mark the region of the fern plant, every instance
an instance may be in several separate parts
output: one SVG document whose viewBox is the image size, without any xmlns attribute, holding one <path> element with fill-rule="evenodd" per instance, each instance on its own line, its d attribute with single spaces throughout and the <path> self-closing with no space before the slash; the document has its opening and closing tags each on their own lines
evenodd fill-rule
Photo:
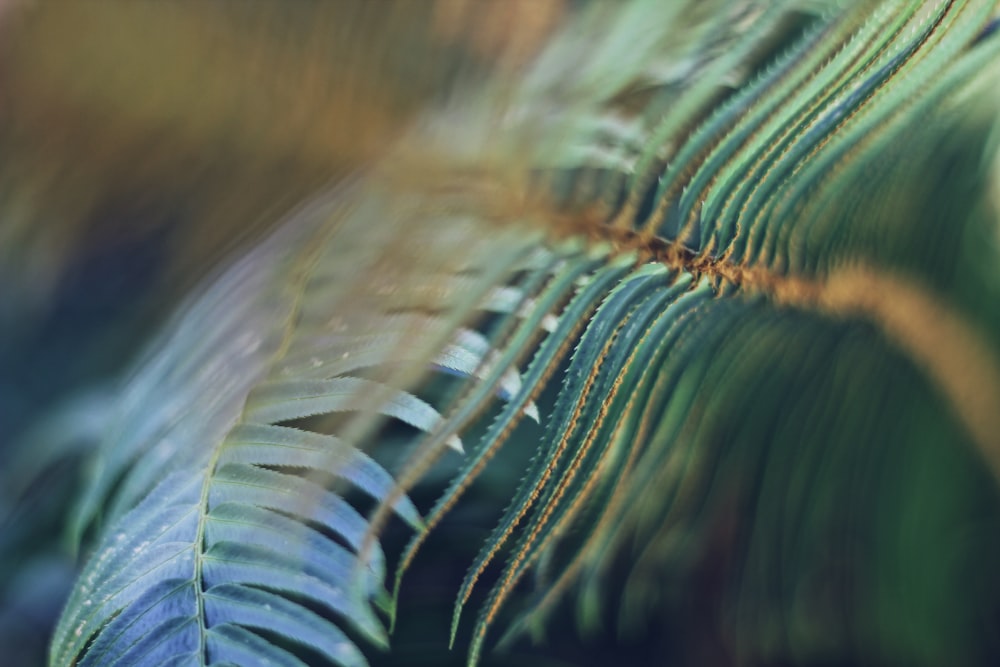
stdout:
<svg viewBox="0 0 1000 667">
<path fill-rule="evenodd" d="M 970 551 L 998 556 L 996 476 L 1000 473 L 1000 310 L 997 96 L 1000 56 L 995 2 L 667 2 L 590 3 L 566 13 L 531 59 L 485 78 L 465 75 L 365 169 L 302 203 L 273 234 L 215 275 L 190 299 L 123 382 L 70 527 L 87 558 L 52 641 L 50 665 L 366 665 L 365 650 L 390 646 L 397 598 L 406 595 L 405 574 L 436 527 L 503 450 L 530 451 L 530 461 L 457 592 L 450 637 L 468 645 L 468 664 L 480 662 L 490 629 L 504 616 L 507 641 L 541 633 L 564 597 L 573 593 L 581 628 L 600 626 L 611 598 L 623 627 L 638 624 L 718 540 L 731 553 L 722 623 L 731 650 L 748 661 L 809 660 L 856 654 L 907 664 L 977 664 L 990 656 L 976 629 L 989 617 L 990 591 L 961 566 Z M 379 537 L 400 520 L 412 533 L 401 553 L 385 553 Z M 420 510 L 410 496 L 423 483 L 443 490 L 435 505 Z M 631 566 L 619 597 L 608 590 L 623 556 Z M 921 525 L 894 524 L 895 505 L 914 507 Z"/>
</svg>

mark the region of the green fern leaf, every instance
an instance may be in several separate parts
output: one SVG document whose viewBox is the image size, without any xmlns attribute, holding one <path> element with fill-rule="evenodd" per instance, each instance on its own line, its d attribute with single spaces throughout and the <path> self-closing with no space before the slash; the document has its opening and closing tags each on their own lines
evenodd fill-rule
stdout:
<svg viewBox="0 0 1000 667">
<path fill-rule="evenodd" d="M 727 649 L 749 663 L 877 656 L 906 664 L 974 664 L 982 658 L 976 606 L 953 612 L 962 594 L 987 604 L 960 567 L 967 550 L 1000 556 L 995 540 L 952 534 L 951 521 L 988 514 L 983 525 L 1000 527 L 994 484 L 1000 472 L 1000 274 L 997 270 L 997 79 L 1000 75 L 997 5 L 991 2 L 678 3 L 584 3 L 516 70 L 464 78 L 367 169 L 314 199 L 189 301 L 125 383 L 70 532 L 93 546 L 53 639 L 50 665 L 366 664 L 365 647 L 387 648 L 406 574 L 429 536 L 504 448 L 531 452 L 530 461 L 457 590 L 449 641 L 460 643 L 463 617 L 483 579 L 495 580 L 472 623 L 468 663 L 480 662 L 490 629 L 516 607 L 501 643 L 541 632 L 562 599 L 576 590 L 579 626 L 599 628 L 613 587 L 621 627 L 635 627 L 717 551 L 724 551 Z M 423 517 L 410 495 L 439 469 L 449 474 L 438 500 Z M 397 560 L 379 541 L 392 520 L 414 532 Z M 912 503 L 938 533 L 894 522 L 892 509 Z M 926 497 L 937 481 L 950 486 L 945 502 Z M 932 544 L 928 534 L 948 534 L 961 549 Z M 392 596 L 384 588 L 389 565 L 395 566 Z M 526 415 L 542 428 L 516 430 Z"/>
</svg>

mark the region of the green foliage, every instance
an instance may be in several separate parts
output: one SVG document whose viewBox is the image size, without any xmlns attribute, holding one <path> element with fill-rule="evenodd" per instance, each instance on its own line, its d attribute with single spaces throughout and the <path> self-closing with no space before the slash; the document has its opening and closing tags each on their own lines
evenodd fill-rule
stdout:
<svg viewBox="0 0 1000 667">
<path fill-rule="evenodd" d="M 1000 555 L 1000 314 L 1000 197 L 998 8 L 990 2 L 676 3 L 634 2 L 588 4 L 572 13 L 522 72 L 462 86 L 369 170 L 317 197 L 190 299 L 122 385 L 71 526 L 87 559 L 53 638 L 50 665 L 365 664 L 368 647 L 388 648 L 406 573 L 437 526 L 506 448 L 532 454 L 457 592 L 450 641 L 467 644 L 469 664 L 480 662 L 490 628 L 503 620 L 505 642 L 542 634 L 563 597 L 575 592 L 580 628 L 594 631 L 616 609 L 622 629 L 635 628 L 698 575 L 722 579 L 721 610 L 712 617 L 740 664 L 863 660 L 880 664 L 982 664 L 996 654 L 983 635 L 997 588 L 976 580 Z M 385 554 L 379 538 L 400 520 L 413 535 L 401 554 Z M 430 484 L 444 489 L 437 503 L 422 513 L 410 496 Z M 718 572 L 703 564 L 725 552 Z M 478 607 L 468 636 L 467 608 Z M 541 428 L 517 429 L 525 416 Z"/>
</svg>

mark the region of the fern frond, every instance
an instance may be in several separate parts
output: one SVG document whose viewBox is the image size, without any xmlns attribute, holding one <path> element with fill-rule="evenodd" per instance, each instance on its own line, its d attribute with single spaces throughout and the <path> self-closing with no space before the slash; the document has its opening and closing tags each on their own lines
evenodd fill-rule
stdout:
<svg viewBox="0 0 1000 667">
<path fill-rule="evenodd" d="M 946 617 L 944 601 L 965 583 L 951 551 L 929 549 L 932 564 L 893 569 L 901 555 L 929 546 L 917 527 L 894 525 L 885 507 L 915 502 L 939 529 L 992 501 L 1000 466 L 1000 325 L 996 252 L 996 99 L 991 78 L 1000 73 L 995 2 L 673 3 L 590 3 L 568 12 L 535 55 L 478 77 L 463 75 L 353 176 L 314 198 L 188 302 L 125 383 L 71 531 L 93 547 L 53 640 L 50 665 L 366 664 L 364 646 L 387 648 L 405 575 L 432 532 L 505 448 L 531 452 L 530 461 L 458 588 L 449 640 L 455 644 L 483 580 L 495 579 L 471 628 L 468 662 L 480 661 L 489 630 L 513 606 L 521 607 L 502 642 L 539 630 L 576 585 L 580 626 L 600 626 L 607 583 L 627 558 L 618 613 L 623 627 L 633 626 L 714 549 L 727 551 L 725 624 L 735 653 L 774 662 L 874 647 L 905 663 L 942 664 L 961 646 L 957 662 L 975 662 L 973 611 Z M 444 460 L 453 467 L 436 504 L 423 517 L 412 494 Z M 946 508 L 925 499 L 931 467 L 942 466 L 957 482 Z M 397 562 L 380 541 L 393 520 L 414 531 Z M 113 82 L 93 93 L 99 107 L 116 98 Z M 261 139 L 269 155 L 288 138 L 278 133 Z M 527 600 L 521 585 L 532 572 L 539 592 Z M 526 416 L 542 425 L 525 436 L 517 428 Z M 384 589 L 388 567 L 395 566 L 392 595 Z"/>
<path fill-rule="evenodd" d="M 357 448 L 356 436 L 372 429 L 379 417 L 429 433 L 442 419 L 435 408 L 401 387 L 401 378 L 428 359 L 472 378 L 489 351 L 489 341 L 468 331 L 448 347 L 457 314 L 467 319 L 489 290 L 426 289 L 419 281 L 402 284 L 398 273 L 385 266 L 374 283 L 346 285 L 343 274 L 330 277 L 323 254 L 360 253 L 344 243 L 369 228 L 372 216 L 389 213 L 362 193 L 361 206 L 325 206 L 305 210 L 287 229 L 221 276 L 212 288 L 196 300 L 122 393 L 126 398 L 78 519 L 78 533 L 88 529 L 101 511 L 100 538 L 54 638 L 51 664 L 147 664 L 185 659 L 198 662 L 241 661 L 243 652 L 257 652 L 283 664 L 297 664 L 295 655 L 272 641 L 304 645 L 335 664 L 365 664 L 353 641 L 325 616 L 334 615 L 369 642 L 384 646 L 388 638 L 371 605 L 383 599 L 384 555 L 362 549 L 369 522 L 342 497 L 347 488 L 356 488 L 381 502 L 395 489 L 391 474 Z M 462 236 L 463 253 L 446 263 L 424 256 L 448 276 L 459 277 L 476 253 Z M 352 415 L 335 433 L 309 431 L 308 418 L 341 413 Z M 396 513 L 413 527 L 422 525 L 418 512 L 404 496 L 393 503 Z M 503 260 L 490 245 L 499 275 L 517 268 L 524 253 L 516 249 Z M 510 395 L 518 385 L 507 371 L 493 385 Z M 275 598 L 273 624 L 254 605 Z M 406 322 L 406 338 L 383 327 L 394 320 Z M 390 246 L 368 256 L 373 263 L 385 262 Z M 381 368 L 377 380 L 355 374 Z M 446 444 L 461 452 L 461 442 L 452 435 Z M 410 242 L 421 242 L 415 224 Z M 339 480 L 338 490 L 327 489 L 331 479 Z M 330 318 L 343 318 L 342 332 Z"/>
</svg>

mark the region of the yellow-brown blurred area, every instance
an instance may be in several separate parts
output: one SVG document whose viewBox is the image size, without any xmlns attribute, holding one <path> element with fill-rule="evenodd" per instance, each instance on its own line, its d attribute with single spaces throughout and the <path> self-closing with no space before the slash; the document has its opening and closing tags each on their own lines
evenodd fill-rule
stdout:
<svg viewBox="0 0 1000 667">
<path fill-rule="evenodd" d="M 499 71 L 514 71 L 537 50 L 570 7 L 565 0 L 394 0 L 167 2 L 148 0 L 106 0 L 91 2 L 7 2 L 0 11 L 0 272 L 24 280 L 20 290 L 41 299 L 67 257 L 77 250 L 161 231 L 167 267 L 163 281 L 174 294 L 186 289 L 232 246 L 269 229 L 296 203 L 324 185 L 373 163 L 430 106 L 463 85 Z"/>
</svg>

